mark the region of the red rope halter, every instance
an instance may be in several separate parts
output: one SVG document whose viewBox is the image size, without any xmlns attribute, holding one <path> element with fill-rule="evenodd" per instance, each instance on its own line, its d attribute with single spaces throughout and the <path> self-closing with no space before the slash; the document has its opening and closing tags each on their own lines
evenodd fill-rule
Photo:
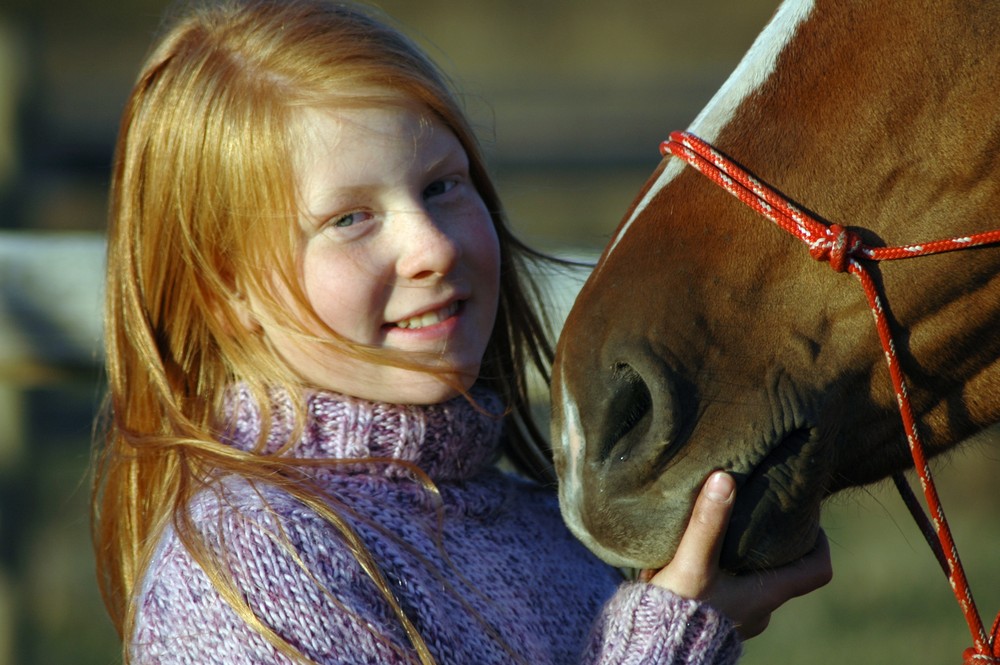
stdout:
<svg viewBox="0 0 1000 665">
<path fill-rule="evenodd" d="M 928 255 L 979 246 L 1000 243 L 1000 230 L 920 244 L 895 247 L 872 247 L 865 245 L 857 234 L 837 224 L 827 225 L 798 209 L 784 197 L 749 174 L 696 136 L 685 132 L 672 132 L 668 141 L 661 143 L 661 153 L 682 159 L 742 202 L 806 244 L 813 258 L 830 263 L 835 271 L 852 273 L 860 280 L 872 312 L 888 365 L 909 447 L 931 517 L 927 517 L 902 474 L 895 474 L 894 479 L 903 498 L 938 558 L 968 623 L 974 646 L 966 649 L 963 655 L 966 665 L 1000 665 L 1000 614 L 988 635 L 977 609 L 931 474 L 922 442 L 919 437 L 903 375 L 899 366 L 893 339 L 876 284 L 860 260 L 882 261 Z"/>
</svg>

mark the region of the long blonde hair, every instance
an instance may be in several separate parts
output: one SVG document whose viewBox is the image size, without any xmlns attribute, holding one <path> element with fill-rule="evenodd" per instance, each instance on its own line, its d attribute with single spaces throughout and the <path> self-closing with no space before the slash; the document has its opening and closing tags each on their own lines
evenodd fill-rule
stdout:
<svg viewBox="0 0 1000 665">
<path fill-rule="evenodd" d="M 424 54 L 387 21 L 353 5 L 312 0 L 248 0 L 195 9 L 164 34 L 147 59 L 125 107 L 116 148 L 110 202 L 105 323 L 108 393 L 94 479 L 94 539 L 102 594 L 117 631 L 127 641 L 134 618 L 132 600 L 158 534 L 172 520 L 185 544 L 208 571 L 214 570 L 190 523 L 186 506 L 212 473 L 222 471 L 273 482 L 275 467 L 295 462 L 242 453 L 217 442 L 214 425 L 226 387 L 242 381 L 262 400 L 275 388 L 294 391 L 303 385 L 263 342 L 243 326 L 238 304 L 246 293 L 254 294 L 276 319 L 281 317 L 281 303 L 267 297 L 275 270 L 288 291 L 305 303 L 293 261 L 295 200 L 290 129 L 295 112 L 305 107 L 406 101 L 419 103 L 452 130 L 469 155 L 472 177 L 494 220 L 501 244 L 501 293 L 497 320 L 482 366 L 481 381 L 500 393 L 514 416 L 505 452 L 522 471 L 548 482 L 552 479 L 550 455 L 530 412 L 526 374 L 533 367 L 547 382 L 552 353 L 548 327 L 535 306 L 540 294 L 523 269 L 531 260 L 545 260 L 511 235 L 476 139 L 447 80 Z M 288 489 L 339 525 L 339 517 L 316 495 L 290 482 Z M 391 593 L 360 544 L 356 553 L 391 603 Z M 294 656 L 292 649 L 247 612 L 240 612 L 282 650 Z M 359 346 L 343 344 L 344 351 L 381 362 L 400 363 Z M 425 647 L 397 606 L 421 660 L 429 660 Z M 223 579 L 216 582 L 226 598 L 236 596 Z M 372 98 L 372 89 L 390 92 L 386 99 Z"/>
</svg>

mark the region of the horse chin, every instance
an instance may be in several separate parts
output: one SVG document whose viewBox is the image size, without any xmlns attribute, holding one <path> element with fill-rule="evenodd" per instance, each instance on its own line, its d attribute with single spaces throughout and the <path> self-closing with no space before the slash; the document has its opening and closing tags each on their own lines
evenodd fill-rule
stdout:
<svg viewBox="0 0 1000 665">
<path fill-rule="evenodd" d="M 797 560 L 813 549 L 820 532 L 820 505 L 826 494 L 826 476 L 828 465 L 824 464 L 826 447 L 818 440 L 814 430 L 802 429 L 788 436 L 746 473 L 733 472 L 740 484 L 733 512 L 720 557 L 720 567 L 735 573 L 772 568 Z"/>
</svg>

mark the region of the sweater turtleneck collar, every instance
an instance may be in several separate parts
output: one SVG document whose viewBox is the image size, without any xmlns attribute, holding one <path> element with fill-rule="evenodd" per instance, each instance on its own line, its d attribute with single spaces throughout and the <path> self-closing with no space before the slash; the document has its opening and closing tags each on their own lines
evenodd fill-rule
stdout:
<svg viewBox="0 0 1000 665">
<path fill-rule="evenodd" d="M 306 393 L 306 422 L 299 439 L 282 454 L 291 457 L 305 459 L 366 460 L 374 458 L 396 460 L 417 466 L 435 482 L 469 479 L 497 459 L 503 424 L 503 405 L 496 393 L 476 387 L 470 391 L 471 400 L 461 396 L 442 403 L 427 405 L 402 405 L 373 402 L 330 392 L 319 391 Z M 294 428 L 294 411 L 288 394 L 277 394 L 271 401 L 271 427 L 262 451 L 257 447 L 262 428 L 261 411 L 256 401 L 246 386 L 239 386 L 229 393 L 224 410 L 227 424 L 221 440 L 239 449 L 273 454 L 285 447 Z M 333 466 L 345 473 L 360 472 L 396 477 L 413 477 L 405 465 L 385 464 Z"/>
</svg>

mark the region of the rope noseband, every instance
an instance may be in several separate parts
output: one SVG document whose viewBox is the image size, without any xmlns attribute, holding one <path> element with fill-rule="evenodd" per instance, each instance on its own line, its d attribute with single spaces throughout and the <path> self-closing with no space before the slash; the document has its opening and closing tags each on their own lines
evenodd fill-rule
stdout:
<svg viewBox="0 0 1000 665">
<path fill-rule="evenodd" d="M 905 381 L 897 359 L 895 346 L 878 288 L 861 261 L 894 260 L 1000 243 L 1000 230 L 920 244 L 894 247 L 872 247 L 864 244 L 859 235 L 837 224 L 828 225 L 801 211 L 783 196 L 755 178 L 696 136 L 685 132 L 673 132 L 668 140 L 661 144 L 661 154 L 680 158 L 748 206 L 806 244 L 812 257 L 827 262 L 838 272 L 849 272 L 860 280 L 873 315 L 894 388 L 908 444 L 931 518 L 927 517 L 901 472 L 893 476 L 895 483 L 947 576 L 970 629 L 974 645 L 963 653 L 966 665 L 1000 665 L 1000 614 L 988 635 L 978 611 L 939 498 L 912 411 Z"/>
</svg>

